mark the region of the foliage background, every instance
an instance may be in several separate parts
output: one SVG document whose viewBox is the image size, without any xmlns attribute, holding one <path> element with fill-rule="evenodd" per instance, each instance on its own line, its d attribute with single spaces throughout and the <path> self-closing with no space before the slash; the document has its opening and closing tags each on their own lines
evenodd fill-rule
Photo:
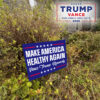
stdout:
<svg viewBox="0 0 100 100">
<path fill-rule="evenodd" d="M 63 26 L 62 28 L 63 25 L 56 24 L 54 18 L 53 20 L 52 12 L 52 8 L 51 1 L 48 1 L 44 6 L 40 4 L 41 5 L 36 6 L 33 11 L 22 7 L 21 6 L 11 10 L 10 7 L 5 4 L 4 4 L 0 1 L 1 8 L 0 9 L 0 100 L 100 100 L 100 46 L 100 22 L 99 20 L 97 24 L 92 31 L 78 31 L 72 34 L 70 34 Z M 68 60 L 68 64 L 67 68 L 65 68 L 59 71 L 29 82 L 27 75 L 27 72 L 23 54 L 22 49 L 22 44 L 27 43 L 32 43 L 48 41 L 60 40 L 62 39 L 66 39 L 67 50 Z"/>
</svg>

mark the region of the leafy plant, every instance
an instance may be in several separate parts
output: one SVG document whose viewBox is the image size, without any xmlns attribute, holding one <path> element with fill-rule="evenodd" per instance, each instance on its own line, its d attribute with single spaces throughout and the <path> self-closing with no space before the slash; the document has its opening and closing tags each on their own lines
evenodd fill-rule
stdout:
<svg viewBox="0 0 100 100">
<path fill-rule="evenodd" d="M 100 83 L 99 85 L 100 79 L 99 75 L 100 69 L 99 70 L 100 65 L 100 33 L 99 31 L 94 33 L 89 31 L 85 32 L 77 32 L 72 34 L 68 34 L 68 32 L 62 26 L 61 28 L 62 25 L 57 24 L 53 21 L 52 12 L 50 9 L 51 5 L 47 3 L 52 1 L 46 1 L 47 6 L 43 7 L 40 6 L 42 5 L 37 6 L 33 11 L 27 9 L 17 8 L 17 7 L 11 10 L 7 5 L 2 6 L 0 10 L 0 100 L 99 100 L 100 96 Z M 56 72 L 40 78 L 32 81 L 30 82 L 28 79 L 26 70 L 26 66 L 22 50 L 22 44 L 27 43 L 31 43 L 49 41 L 58 40 L 60 39 L 65 39 L 67 40 L 66 45 L 67 54 L 68 58 L 68 64 L 67 68 L 65 68 Z M 39 2 L 46 2 L 43 0 Z"/>
</svg>

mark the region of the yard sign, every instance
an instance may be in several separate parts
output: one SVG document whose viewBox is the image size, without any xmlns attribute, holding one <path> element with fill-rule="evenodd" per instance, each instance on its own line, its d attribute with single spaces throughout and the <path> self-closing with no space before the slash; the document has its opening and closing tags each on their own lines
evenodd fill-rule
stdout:
<svg viewBox="0 0 100 100">
<path fill-rule="evenodd" d="M 86 2 L 67 2 L 63 3 L 57 3 L 56 6 L 56 19 L 57 21 L 61 21 L 65 22 L 66 21 L 70 23 L 71 22 L 88 22 L 86 23 L 91 22 L 96 22 L 96 3 Z"/>
<path fill-rule="evenodd" d="M 61 40 L 57 41 L 45 42 L 39 43 L 23 44 L 23 50 L 26 64 L 27 68 L 28 76 L 30 81 L 43 76 L 56 71 L 61 69 L 67 66 L 67 62 L 66 47 L 65 40 Z"/>
</svg>

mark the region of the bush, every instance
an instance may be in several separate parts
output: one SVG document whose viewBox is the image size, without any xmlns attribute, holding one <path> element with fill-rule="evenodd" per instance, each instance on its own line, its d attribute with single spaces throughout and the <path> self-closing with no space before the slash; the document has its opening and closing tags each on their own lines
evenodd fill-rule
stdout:
<svg viewBox="0 0 100 100">
<path fill-rule="evenodd" d="M 67 54 L 71 54 L 73 58 L 75 61 L 74 61 L 75 63 L 77 59 L 77 61 L 82 61 L 80 60 L 84 61 L 88 61 L 96 58 L 95 54 L 96 55 L 99 51 L 100 53 L 100 38 L 99 40 L 100 36 L 100 33 L 99 32 L 95 33 L 91 32 L 87 31 L 89 32 L 80 32 L 70 35 L 68 40 L 69 42 L 68 46 L 68 50 L 66 51 L 72 52 Z"/>
<path fill-rule="evenodd" d="M 22 72 L 26 72 L 26 66 L 25 64 L 23 55 L 22 50 L 22 44 L 29 43 L 42 42 L 46 41 L 59 40 L 60 31 L 59 26 L 54 23 L 53 18 L 51 21 L 52 15 L 52 14 L 50 10 L 44 8 L 43 12 L 39 7 L 35 8 L 34 11 L 26 10 L 20 10 L 20 8 L 16 8 L 11 11 L 10 12 L 9 7 L 2 7 L 2 9 L 0 9 L 0 58 L 1 58 L 0 62 L 1 64 L 0 68 L 3 72 L 6 77 L 10 77 L 11 75 L 11 74 L 15 73 L 17 75 L 21 73 Z"/>
<path fill-rule="evenodd" d="M 2 4 L 3 0 L 0 0 L 0 6 L 2 6 Z"/>
<path fill-rule="evenodd" d="M 100 33 L 97 32 L 96 34 L 89 32 L 79 32 L 75 34 L 70 35 L 64 30 L 62 31 L 61 27 L 54 23 L 52 16 L 52 14 L 50 10 L 46 8 L 37 7 L 32 11 L 26 9 L 22 10 L 20 8 L 16 8 L 12 10 L 8 7 L 4 7 L 2 6 L 0 10 L 0 100 L 60 100 L 91 100 L 95 100 L 99 98 L 100 98 L 100 89 L 99 80 L 100 82 L 99 74 L 93 72 L 99 72 L 100 58 L 99 52 L 100 50 Z M 58 40 L 63 37 L 68 39 L 67 44 L 68 63 L 68 67 L 67 69 L 65 68 L 59 71 L 29 82 L 26 72 L 26 66 L 22 50 L 22 44 L 27 43 L 31 43 L 49 41 Z M 90 62 L 88 61 L 92 59 L 96 63 Z M 97 70 L 91 69 L 95 66 Z M 99 60 L 96 62 L 97 55 Z"/>
<path fill-rule="evenodd" d="M 100 31 L 100 20 L 99 18 L 96 24 L 95 24 L 92 30 L 93 31 Z"/>
</svg>

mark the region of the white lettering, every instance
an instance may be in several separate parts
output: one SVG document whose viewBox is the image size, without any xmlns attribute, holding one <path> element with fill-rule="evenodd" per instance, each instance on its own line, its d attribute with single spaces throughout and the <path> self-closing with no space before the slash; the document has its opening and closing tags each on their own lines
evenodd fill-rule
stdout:
<svg viewBox="0 0 100 100">
<path fill-rule="evenodd" d="M 61 59 L 65 58 L 65 53 L 59 53 L 61 54 L 56 54 L 50 55 L 50 61 L 58 60 Z"/>
<path fill-rule="evenodd" d="M 25 51 L 26 57 L 30 57 L 39 56 L 40 54 L 40 49 L 35 50 Z"/>
<path fill-rule="evenodd" d="M 55 47 L 49 48 L 41 49 L 41 55 L 49 54 L 53 53 L 62 52 L 64 51 L 64 46 L 57 46 L 59 47 Z"/>
<path fill-rule="evenodd" d="M 27 59 L 27 64 L 28 66 L 32 66 L 38 64 L 44 63 L 48 62 L 48 56 L 42 56 L 44 57 L 39 57 Z"/>
</svg>

